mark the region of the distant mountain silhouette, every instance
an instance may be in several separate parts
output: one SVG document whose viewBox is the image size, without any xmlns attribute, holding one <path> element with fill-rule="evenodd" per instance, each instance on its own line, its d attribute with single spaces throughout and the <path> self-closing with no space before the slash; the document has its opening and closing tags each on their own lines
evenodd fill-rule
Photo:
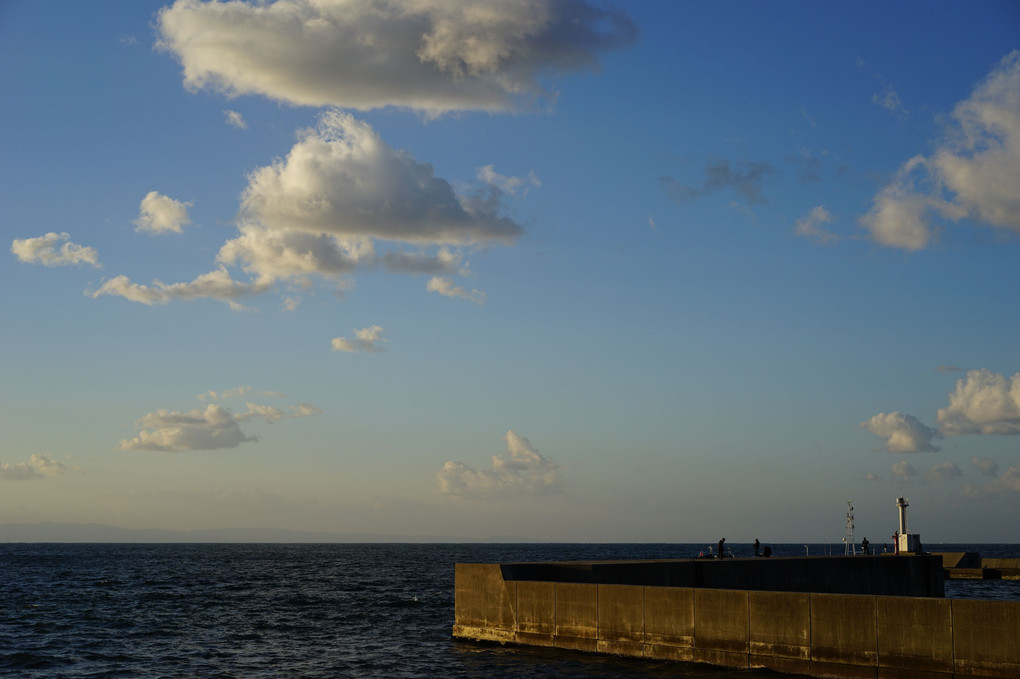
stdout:
<svg viewBox="0 0 1020 679">
<path fill-rule="evenodd" d="M 0 525 L 0 543 L 266 543 L 488 543 L 541 542 L 517 536 L 502 536 L 480 539 L 435 535 L 396 535 L 372 533 L 343 533 L 295 531 L 279 529 L 241 528 L 213 529 L 200 529 L 181 531 L 157 529 L 125 529 L 97 523 L 82 524 L 45 522 L 41 523 L 19 523 Z"/>
</svg>

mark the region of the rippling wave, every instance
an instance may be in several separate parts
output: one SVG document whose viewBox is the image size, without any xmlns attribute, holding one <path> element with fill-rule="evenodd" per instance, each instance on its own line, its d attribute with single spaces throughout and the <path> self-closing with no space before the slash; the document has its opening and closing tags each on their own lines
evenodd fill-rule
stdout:
<svg viewBox="0 0 1020 679">
<path fill-rule="evenodd" d="M 758 672 L 730 672 L 710 667 L 585 655 L 546 649 L 478 645 L 453 640 L 453 563 L 585 559 L 680 558 L 696 555 L 699 545 L 295 545 L 169 544 L 147 545 L 3 544 L 0 553 L 0 676 L 33 678 L 194 677 L 506 677 L 510 679 L 580 677 L 756 677 Z M 1020 582 L 947 581 L 947 596 L 1020 599 Z M 987 556 L 1020 555 L 1020 547 L 969 547 Z M 774 546 L 775 555 L 804 553 L 802 544 Z M 945 546 L 938 549 L 953 552 L 966 546 Z"/>
</svg>

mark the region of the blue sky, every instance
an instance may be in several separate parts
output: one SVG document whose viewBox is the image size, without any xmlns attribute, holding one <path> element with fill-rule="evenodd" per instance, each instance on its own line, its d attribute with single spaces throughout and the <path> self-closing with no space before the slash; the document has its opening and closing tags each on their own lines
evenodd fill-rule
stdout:
<svg viewBox="0 0 1020 679">
<path fill-rule="evenodd" d="M 1016 298 L 1020 224 L 1020 6 L 1007 2 L 909 4 L 480 2 L 365 3 L 288 0 L 268 3 L 6 2 L 0 10 L 0 221 L 10 249 L 1 270 L 0 516 L 4 522 L 93 521 L 131 528 L 271 527 L 304 530 L 479 537 L 505 535 L 568 541 L 840 541 L 847 499 L 855 502 L 858 534 L 880 543 L 896 528 L 895 499 L 901 492 L 911 500 L 911 527 L 927 541 L 1020 541 L 1020 324 Z"/>
</svg>

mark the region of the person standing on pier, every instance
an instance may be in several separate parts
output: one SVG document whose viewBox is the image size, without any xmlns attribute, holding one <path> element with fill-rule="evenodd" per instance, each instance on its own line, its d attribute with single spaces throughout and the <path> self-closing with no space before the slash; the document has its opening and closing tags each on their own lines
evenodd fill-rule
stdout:
<svg viewBox="0 0 1020 679">
<path fill-rule="evenodd" d="M 759 556 L 760 543 L 757 537 L 754 541 L 753 545 L 754 549 L 754 556 L 757 557 Z"/>
<path fill-rule="evenodd" d="M 864 537 L 861 544 L 862 549 L 862 553 L 866 555 L 870 555 L 870 544 L 866 537 Z"/>
<path fill-rule="evenodd" d="M 722 559 L 724 556 L 724 546 L 725 538 L 721 538 L 718 543 L 718 554 L 717 558 Z"/>
</svg>

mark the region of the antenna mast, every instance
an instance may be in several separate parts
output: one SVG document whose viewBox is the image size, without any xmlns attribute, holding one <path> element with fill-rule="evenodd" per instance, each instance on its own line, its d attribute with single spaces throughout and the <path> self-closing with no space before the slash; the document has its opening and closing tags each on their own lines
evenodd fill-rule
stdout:
<svg viewBox="0 0 1020 679">
<path fill-rule="evenodd" d="M 856 550 L 854 534 L 854 519 L 853 512 L 854 508 L 852 504 L 852 499 L 847 502 L 848 508 L 846 515 L 846 534 L 843 539 L 844 545 L 844 555 L 856 555 Z"/>
</svg>

